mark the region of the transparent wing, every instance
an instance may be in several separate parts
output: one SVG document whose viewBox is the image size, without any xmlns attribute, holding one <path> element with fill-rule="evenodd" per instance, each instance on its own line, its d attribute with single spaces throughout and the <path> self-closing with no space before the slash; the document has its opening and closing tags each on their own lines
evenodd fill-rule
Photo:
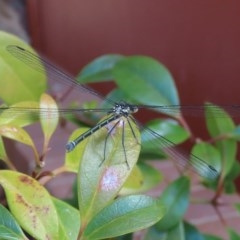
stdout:
<svg viewBox="0 0 240 240">
<path fill-rule="evenodd" d="M 86 93 L 89 95 L 94 96 L 102 100 L 108 101 L 113 104 L 115 103 L 111 100 L 104 97 L 90 88 L 77 82 L 72 76 L 66 73 L 59 68 L 57 67 L 45 58 L 39 55 L 33 53 L 21 47 L 14 45 L 11 45 L 7 46 L 7 51 L 13 56 L 34 70 L 48 76 L 49 80 L 53 82 L 57 82 L 64 85 L 65 87 L 69 87 L 70 89 L 78 92 L 78 94 L 81 93 Z"/>
<path fill-rule="evenodd" d="M 90 88 L 75 81 L 72 77 L 61 70 L 44 58 L 18 46 L 7 46 L 7 51 L 15 57 L 34 70 L 47 75 L 50 81 L 58 82 L 76 93 L 76 98 L 80 94 L 84 100 L 87 93 L 86 98 L 95 96 L 97 99 L 107 101 L 113 105 L 114 101 L 105 98 Z M 180 165 L 187 169 L 191 169 L 206 178 L 215 179 L 219 174 L 217 170 L 205 161 L 197 157 L 198 156 L 189 155 L 173 148 L 174 144 L 170 141 L 149 128 L 144 128 L 143 133 L 145 137 L 155 145 L 159 146 L 162 149 L 174 160 Z M 204 106 L 182 106 L 178 105 L 164 106 L 152 106 L 140 105 L 139 108 L 148 108 L 160 111 L 166 114 L 171 114 L 175 112 L 179 112 L 179 108 L 184 114 L 195 116 L 203 116 L 205 110 Z M 1 107 L 0 112 L 1 116 L 6 118 L 14 114 L 21 116 L 31 113 L 32 114 L 39 114 L 39 107 L 15 106 L 11 107 Z M 41 114 L 48 116 L 53 116 L 56 114 L 47 114 L 51 111 L 57 111 L 62 114 L 94 111 L 95 112 L 109 112 L 109 109 L 89 109 L 67 108 L 57 110 L 45 109 L 41 109 Z M 228 106 L 222 106 L 233 116 L 239 116 L 240 108 L 238 105 L 232 105 Z M 211 110 L 213 111 L 216 116 L 221 117 L 225 116 L 219 108 L 213 105 Z M 142 126 L 137 122 L 141 129 Z M 132 120 L 136 121 L 131 117 Z"/>
<path fill-rule="evenodd" d="M 45 58 L 29 51 L 21 47 L 13 45 L 7 46 L 7 51 L 13 56 L 34 70 L 47 75 L 50 81 L 59 83 L 61 86 L 61 84 L 65 87 L 69 87 L 70 90 L 74 92 L 75 99 L 80 98 L 86 100 L 91 99 L 95 96 L 99 100 L 103 100 L 113 105 L 115 102 L 109 98 L 103 96 L 87 86 L 79 83 L 70 75 L 66 73 L 57 67 Z M 164 114 L 176 116 L 180 110 L 183 115 L 200 117 L 198 116 L 204 116 L 205 107 L 202 105 L 176 105 L 160 106 L 142 105 L 138 105 L 139 109 L 146 108 L 159 111 Z M 224 109 L 233 117 L 240 117 L 240 105 L 226 105 L 224 106 L 220 106 Z M 225 114 L 217 107 L 213 105 L 209 107 L 214 114 L 215 117 L 225 117 Z M 85 111 L 87 110 L 75 109 L 63 109 L 59 111 L 63 112 L 61 113 L 68 112 Z M 103 110 L 97 110 L 100 111 L 108 111 L 108 109 Z M 34 111 L 37 109 L 33 109 L 30 111 Z M 14 108 L 12 111 L 15 112 Z M 94 111 L 93 109 L 89 111 Z"/>
<path fill-rule="evenodd" d="M 147 142 L 150 143 L 160 149 L 164 152 L 178 165 L 184 170 L 190 170 L 205 178 L 213 180 L 217 178 L 219 174 L 219 171 L 214 167 L 206 161 L 192 154 L 189 154 L 181 149 L 177 148 L 175 144 L 163 136 L 162 136 L 156 132 L 149 128 L 143 126 L 138 122 L 131 116 L 131 119 L 140 127 L 142 135 L 142 138 L 143 142 Z"/>
<path fill-rule="evenodd" d="M 160 106 L 142 105 L 138 105 L 139 109 L 144 108 L 146 108 L 159 111 L 164 114 L 169 115 L 176 116 L 179 112 L 180 109 L 181 114 L 188 116 L 195 117 L 204 117 L 206 109 L 205 105 L 176 105 Z M 239 118 L 240 116 L 240 105 L 223 105 L 217 106 L 209 104 L 208 103 L 207 107 L 212 113 L 212 117 L 225 118 L 227 114 L 222 110 L 225 110 L 232 117 Z"/>
</svg>

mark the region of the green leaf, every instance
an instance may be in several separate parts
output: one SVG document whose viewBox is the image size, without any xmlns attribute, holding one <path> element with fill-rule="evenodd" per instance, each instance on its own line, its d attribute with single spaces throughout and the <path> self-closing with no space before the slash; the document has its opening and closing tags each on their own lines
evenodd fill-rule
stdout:
<svg viewBox="0 0 240 240">
<path fill-rule="evenodd" d="M 68 152 L 66 153 L 65 158 L 65 164 L 64 164 L 67 170 L 71 172 L 77 173 L 79 169 L 79 164 L 82 158 L 88 139 L 86 139 L 80 144 L 79 144 L 75 147 L 74 151 Z M 69 142 L 75 139 L 84 133 L 89 129 L 87 128 L 79 128 L 72 133 L 69 139 Z"/>
<path fill-rule="evenodd" d="M 166 206 L 167 206 L 168 210 L 167 214 L 163 217 L 163 219 L 156 224 L 157 229 L 161 231 L 166 231 L 175 226 L 180 222 L 184 215 L 187 209 L 189 204 L 189 200 L 190 182 L 188 178 L 183 176 L 179 178 L 170 184 L 163 192 L 159 198 L 162 204 Z"/>
<path fill-rule="evenodd" d="M 29 134 L 23 129 L 19 127 L 12 125 L 8 124 L 6 125 L 1 125 L 0 128 L 0 135 L 17 141 L 23 143 L 32 147 L 34 147 L 34 144 Z"/>
<path fill-rule="evenodd" d="M 77 209 L 78 209 L 78 191 L 77 178 L 75 178 L 73 183 L 72 186 L 72 190 L 71 188 L 72 192 L 71 197 L 69 198 L 64 199 L 64 201 L 72 206 Z"/>
<path fill-rule="evenodd" d="M 219 107 L 213 105 L 207 104 L 205 107 L 205 114 L 207 126 L 209 132 L 212 137 L 218 137 L 219 135 L 223 135 L 230 132 L 234 131 L 235 127 L 233 121 L 230 117 L 224 110 Z M 220 140 L 216 142 L 216 145 L 220 152 L 222 157 L 222 169 L 224 174 L 227 175 L 231 168 L 236 158 L 237 149 L 237 145 L 236 140 L 232 139 L 223 139 L 225 140 Z M 217 108 L 218 112 L 223 116 L 219 118 L 215 113 Z"/>
<path fill-rule="evenodd" d="M 167 68 L 152 58 L 144 56 L 130 56 L 132 57 L 127 57 L 119 61 L 118 62 L 113 70 L 113 74 L 116 82 L 119 88 L 133 100 L 138 103 L 149 105 L 159 105 L 163 106 L 172 105 L 179 105 L 179 100 L 177 90 L 173 79 L 170 73 Z M 177 117 L 180 113 L 176 111 L 175 113 L 167 113 Z M 161 112 L 161 109 L 154 109 L 156 110 Z M 134 86 L 134 90 L 130 86 Z"/>
<path fill-rule="evenodd" d="M 231 194 L 236 193 L 236 186 L 235 182 L 234 182 L 237 177 L 239 176 L 240 170 L 240 163 L 236 160 L 233 164 L 231 169 L 228 174 L 225 178 L 223 184 L 224 188 L 224 192 L 228 194 Z"/>
<path fill-rule="evenodd" d="M 156 227 L 156 226 L 151 227 L 144 238 L 144 240 L 185 240 L 185 235 L 184 231 L 183 224 L 182 222 L 178 222 L 180 223 L 178 224 L 174 227 L 165 232 L 159 231 Z"/>
<path fill-rule="evenodd" d="M 98 82 L 107 81 L 113 79 L 112 73 L 112 69 L 114 68 L 116 63 L 120 60 L 124 58 L 124 56 L 115 54 L 110 54 L 108 55 L 104 55 L 95 59 L 90 63 L 84 67 L 78 76 L 77 79 L 82 83 Z"/>
<path fill-rule="evenodd" d="M 5 170 L 0 170 L 0 183 L 4 189 L 6 196 L 8 205 L 12 213 L 18 222 L 25 231 L 35 238 L 40 239 L 58 239 L 58 217 L 53 203 L 51 197 L 44 187 L 32 178 L 26 175 L 19 173 L 11 171 Z"/>
<path fill-rule="evenodd" d="M 22 47 L 31 51 L 33 51 L 27 44 L 15 36 L 1 31 L 0 34 L 0 77 L 0 86 L 1 84 L 0 93 L 0 97 L 5 103 L 9 104 L 13 104 L 22 101 L 38 101 L 41 95 L 46 89 L 46 78 L 40 73 L 36 71 L 32 71 L 26 64 L 15 57 L 7 50 L 7 46 L 12 45 L 16 45 Z"/>
<path fill-rule="evenodd" d="M 185 236 L 183 224 L 182 222 L 178 222 L 180 223 L 178 224 L 174 227 L 169 230 L 167 234 L 167 240 L 171 240 L 175 239 L 180 240 L 185 240 Z"/>
<path fill-rule="evenodd" d="M 240 238 L 240 234 L 238 234 L 235 230 L 231 229 L 228 229 L 229 239 L 230 240 L 239 240 Z"/>
<path fill-rule="evenodd" d="M 167 240 L 167 232 L 163 232 L 158 230 L 154 224 L 152 227 L 151 225 L 150 229 L 149 227 L 146 234 L 145 235 L 143 240 Z"/>
<path fill-rule="evenodd" d="M 11 124 L 15 125 L 19 127 L 23 127 L 31 124 L 35 122 L 39 119 L 39 112 L 36 111 L 36 109 L 39 109 L 39 104 L 38 102 L 28 101 L 24 101 L 26 102 L 21 102 L 14 104 L 9 107 L 4 107 L 0 108 L 0 125 L 7 124 Z"/>
<path fill-rule="evenodd" d="M 235 129 L 234 127 L 234 130 L 232 132 L 228 133 L 227 134 L 228 137 L 231 138 L 236 139 L 234 140 L 240 141 L 240 127 L 238 124 L 238 127 L 237 125 Z"/>
<path fill-rule="evenodd" d="M 141 175 L 142 177 L 140 186 L 135 188 L 134 188 L 130 186 L 132 185 L 127 183 L 130 182 L 131 184 L 131 179 L 129 177 L 120 192 L 120 194 L 126 195 L 135 193 L 134 194 L 142 192 L 145 192 L 157 186 L 161 181 L 163 177 L 161 173 L 156 169 L 149 165 L 144 163 L 138 163 L 138 167 L 141 172 Z"/>
<path fill-rule="evenodd" d="M 1 160 L 6 161 L 7 160 L 7 156 L 3 141 L 2 137 L 0 135 L 0 158 Z"/>
<path fill-rule="evenodd" d="M 240 163 L 237 161 L 236 160 L 232 166 L 232 169 L 230 170 L 228 174 L 225 178 L 223 184 L 223 188 L 225 193 L 230 194 L 232 194 L 236 192 L 236 186 L 234 182 L 235 179 L 239 176 L 240 170 Z M 210 181 L 206 182 L 205 180 L 204 185 L 210 188 L 216 190 L 218 186 L 218 182 L 214 181 Z"/>
<path fill-rule="evenodd" d="M 0 160 L 4 161 L 4 162 L 8 168 L 12 169 L 16 169 L 15 168 L 9 158 L 6 152 L 3 140 L 1 136 L 0 137 Z"/>
<path fill-rule="evenodd" d="M 120 236 L 114 238 L 113 240 L 133 240 L 133 233 L 128 233 L 130 234 L 127 234 Z"/>
<path fill-rule="evenodd" d="M 228 194 L 231 194 L 236 193 L 236 187 L 234 182 L 232 181 L 224 181 L 224 192 Z"/>
<path fill-rule="evenodd" d="M 122 191 L 122 189 L 127 188 L 130 189 L 138 189 L 142 186 L 143 182 L 143 176 L 141 171 L 138 165 L 135 165 L 131 173 L 124 184 L 123 188 L 121 189 L 121 193 Z"/>
<path fill-rule="evenodd" d="M 209 144 L 204 142 L 200 142 L 200 143 L 195 144 L 191 152 L 193 155 L 198 157 L 198 158 L 203 160 L 216 170 L 216 171 L 220 173 L 221 169 L 221 155 L 218 149 L 213 146 Z M 210 173 L 206 172 L 205 166 L 203 169 L 201 166 L 201 165 L 195 162 L 193 161 L 195 160 L 191 160 L 191 163 L 195 166 L 197 171 L 198 171 L 201 176 L 205 176 L 209 178 L 210 179 L 212 179 L 212 177 L 207 175 Z"/>
<path fill-rule="evenodd" d="M 222 238 L 215 236 L 207 234 L 202 235 L 204 236 L 204 240 L 222 240 Z"/>
<path fill-rule="evenodd" d="M 189 137 L 189 133 L 183 128 L 178 124 L 178 122 L 172 119 L 168 119 L 164 120 L 155 119 L 155 120 L 150 121 L 142 131 L 142 140 L 141 159 L 147 159 L 145 160 L 154 159 L 159 159 L 163 158 L 166 159 L 166 153 L 164 153 L 164 149 L 172 147 L 184 141 Z M 154 134 L 152 134 L 152 131 L 154 131 Z"/>
<path fill-rule="evenodd" d="M 4 226 L 0 226 L 0 239 L 3 240 L 28 240 L 28 238 L 18 237 L 20 236 L 11 231 L 11 229 L 7 228 Z"/>
<path fill-rule="evenodd" d="M 173 146 L 180 143 L 184 142 L 189 137 L 189 133 L 182 127 L 179 124 L 176 120 L 171 119 L 167 119 L 163 120 L 156 119 L 151 121 L 146 125 L 147 128 L 143 129 L 142 134 L 142 140 L 143 148 L 145 149 L 149 149 L 154 148 L 154 146 L 153 142 L 156 141 L 156 137 L 156 136 L 149 133 L 147 129 L 148 128 L 149 128 L 161 136 L 161 139 L 160 136 L 157 140 L 162 142 L 162 137 L 165 139 L 168 139 L 169 143 Z M 159 147 L 157 144 L 157 148 L 159 152 Z"/>
<path fill-rule="evenodd" d="M 235 206 L 235 207 L 240 214 L 240 203 L 236 203 Z"/>
<path fill-rule="evenodd" d="M 225 181 L 234 181 L 238 176 L 239 178 L 240 170 L 240 162 L 236 160 L 233 164 L 231 169 L 225 179 Z"/>
<path fill-rule="evenodd" d="M 221 134 L 222 134 L 233 131 L 235 129 L 235 125 L 228 113 L 219 107 L 215 105 L 211 104 L 206 104 L 205 107 L 205 114 L 207 126 L 210 133 L 212 137 L 215 137 Z M 220 114 L 221 114 L 222 117 L 217 116 Z M 216 109 L 217 111 L 219 114 L 216 114 Z"/>
<path fill-rule="evenodd" d="M 59 236 L 58 240 L 67 240 L 77 239 L 78 233 L 80 229 L 80 218 L 79 211 L 63 201 L 59 200 L 60 199 L 53 198 L 53 200 L 55 207 L 56 208 L 59 220 L 61 235 L 59 232 Z"/>
<path fill-rule="evenodd" d="M 187 222 L 184 222 L 184 224 L 185 238 L 183 239 L 188 240 L 205 240 L 204 236 L 198 231 L 198 229 L 191 224 Z"/>
<path fill-rule="evenodd" d="M 10 212 L 5 208 L 1 205 L 0 206 L 0 239 L 5 240 L 11 240 L 15 239 L 18 240 L 22 240 L 27 239 L 24 234 L 20 227 Z"/>
<path fill-rule="evenodd" d="M 120 198 L 116 200 L 110 205 L 105 208 L 96 215 L 88 225 L 84 232 L 84 236 L 88 237 L 88 239 L 99 239 L 108 238 L 121 235 L 132 232 L 149 227 L 161 219 L 165 213 L 165 209 L 164 205 L 159 204 L 159 202 L 148 196 L 140 195 L 133 195 Z"/>
<path fill-rule="evenodd" d="M 119 102 L 123 101 L 127 102 L 131 102 L 131 98 L 130 98 L 121 90 L 117 88 L 114 89 L 110 92 L 107 94 L 106 99 L 111 99 L 112 101 Z M 112 104 L 107 101 L 103 101 L 101 104 L 101 107 L 106 108 L 111 108 L 112 106 Z"/>
<path fill-rule="evenodd" d="M 78 176 L 78 187 L 79 191 L 78 193 L 79 207 L 81 214 L 81 218 L 85 225 L 91 218 L 114 199 L 131 172 L 138 158 L 140 149 L 140 134 L 136 125 L 129 119 L 131 123 L 131 128 L 125 118 L 121 118 L 113 122 L 109 123 L 106 127 L 102 127 L 89 137 L 80 165 Z M 101 120 L 106 122 L 106 119 Z M 135 135 L 134 138 L 133 131 Z"/>
<path fill-rule="evenodd" d="M 32 139 L 28 133 L 23 129 L 14 125 L 8 124 L 6 125 L 0 125 L 0 135 L 7 138 L 14 140 L 27 145 L 31 147 L 33 151 L 36 161 L 38 161 L 39 157 L 37 150 Z"/>
<path fill-rule="evenodd" d="M 46 94 L 42 94 L 40 101 L 40 121 L 44 135 L 44 145 L 47 146 L 49 142 L 52 135 L 56 129 L 56 128 L 58 124 L 59 117 L 57 104 L 56 103 L 52 98 L 52 97 Z"/>
</svg>

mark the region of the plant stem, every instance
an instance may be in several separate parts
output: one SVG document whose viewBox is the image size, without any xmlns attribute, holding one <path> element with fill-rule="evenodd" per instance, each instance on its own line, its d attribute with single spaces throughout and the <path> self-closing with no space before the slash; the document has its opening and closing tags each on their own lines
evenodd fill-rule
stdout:
<svg viewBox="0 0 240 240">
<path fill-rule="evenodd" d="M 67 169 L 65 165 L 60 166 L 62 167 L 57 168 L 51 172 L 51 175 L 45 176 L 42 178 L 41 178 L 39 182 L 43 185 L 44 185 L 48 182 L 53 178 L 62 173 L 67 171 Z"/>
</svg>

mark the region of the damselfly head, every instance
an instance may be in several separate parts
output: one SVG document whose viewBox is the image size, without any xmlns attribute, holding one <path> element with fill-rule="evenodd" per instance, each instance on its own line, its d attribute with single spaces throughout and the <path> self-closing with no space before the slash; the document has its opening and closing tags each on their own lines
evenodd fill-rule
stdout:
<svg viewBox="0 0 240 240">
<path fill-rule="evenodd" d="M 138 107 L 134 105 L 129 104 L 123 101 L 116 103 L 113 108 L 113 112 L 118 115 L 122 115 L 127 116 L 130 114 L 135 113 L 138 111 Z"/>
</svg>

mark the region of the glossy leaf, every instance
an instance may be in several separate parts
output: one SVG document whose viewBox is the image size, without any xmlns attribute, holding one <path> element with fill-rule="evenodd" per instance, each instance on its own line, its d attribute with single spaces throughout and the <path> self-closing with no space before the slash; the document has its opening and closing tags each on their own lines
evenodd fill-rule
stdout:
<svg viewBox="0 0 240 240">
<path fill-rule="evenodd" d="M 39 107 L 39 102 L 27 101 L 25 102 L 20 102 L 12 105 L 8 108 L 9 107 L 4 107 L 0 108 L 0 125 L 7 124 L 11 124 L 15 125 L 19 127 L 23 127 L 31 124 L 35 122 L 39 119 L 39 113 L 35 111 L 34 109 L 38 109 Z M 34 111 L 29 110 L 33 108 Z"/>
<path fill-rule="evenodd" d="M 189 133 L 183 128 L 179 125 L 177 121 L 171 119 L 161 120 L 156 119 L 151 121 L 147 124 L 145 128 L 143 126 L 141 137 L 142 135 L 142 146 L 140 158 L 143 159 L 149 160 L 150 159 L 159 159 L 163 158 L 166 159 L 166 153 L 163 152 L 165 148 L 175 147 L 175 145 L 181 143 L 186 140 L 189 136 Z M 157 134 L 152 134 L 152 130 L 153 131 Z M 172 157 L 175 158 L 176 156 Z"/>
<path fill-rule="evenodd" d="M 78 234 L 80 227 L 80 218 L 79 211 L 68 204 L 58 199 L 54 198 L 53 197 L 53 201 L 58 215 L 60 227 L 60 231 L 59 235 L 58 240 L 68 240 L 77 239 Z"/>
<path fill-rule="evenodd" d="M 190 182 L 188 178 L 183 176 L 179 178 L 170 184 L 163 192 L 159 198 L 162 204 L 166 205 L 168 209 L 167 213 L 163 218 L 163 219 L 156 224 L 157 229 L 162 231 L 166 231 L 175 226 L 180 222 L 184 215 L 187 209 L 189 204 L 189 200 Z"/>
<path fill-rule="evenodd" d="M 56 128 L 58 124 L 59 116 L 57 109 L 58 109 L 56 102 L 52 99 L 52 97 L 46 94 L 42 94 L 42 95 L 40 99 L 40 121 L 44 135 L 45 143 L 46 147 L 47 146 L 50 139 Z"/>
<path fill-rule="evenodd" d="M 138 180 L 141 180 L 140 185 L 137 187 L 131 187 L 131 178 L 128 178 L 126 182 L 120 192 L 120 194 L 126 195 L 127 194 L 134 194 L 142 192 L 146 192 L 146 191 L 150 190 L 158 185 L 161 181 L 163 177 L 161 173 L 156 169 L 149 165 L 144 163 L 138 163 L 138 167 L 141 172 L 141 173 L 142 178 Z M 127 183 L 130 182 L 129 184 Z"/>
<path fill-rule="evenodd" d="M 144 145 L 143 144 L 141 150 L 140 154 L 139 161 L 144 162 L 142 161 L 157 160 L 155 159 L 162 160 L 166 160 L 166 154 L 164 153 L 163 152 L 158 146 L 158 149 L 156 144 L 156 146 L 152 146 L 149 144 L 148 146 L 150 147 L 144 147 Z"/>
<path fill-rule="evenodd" d="M 25 240 L 27 239 L 24 234 L 22 230 L 12 215 L 6 208 L 1 205 L 0 206 L 0 239 L 9 240 Z"/>
<path fill-rule="evenodd" d="M 0 135 L 17 141 L 23 143 L 32 147 L 34 147 L 34 144 L 29 134 L 23 129 L 13 125 L 8 124 L 6 125 L 1 125 L 0 128 Z"/>
<path fill-rule="evenodd" d="M 123 188 L 136 189 L 140 188 L 142 186 L 143 182 L 143 177 L 145 176 L 143 176 L 141 171 L 138 165 L 135 165 L 131 173 L 124 184 Z"/>
<path fill-rule="evenodd" d="M 131 232 L 146 228 L 152 225 L 161 219 L 165 213 L 165 207 L 156 200 L 148 196 L 140 195 L 133 195 L 120 198 L 116 200 L 110 205 L 106 207 L 97 214 L 91 221 L 88 225 L 83 235 L 89 239 L 101 239 L 108 238 L 125 234 Z"/>
<path fill-rule="evenodd" d="M 32 236 L 37 239 L 58 239 L 58 217 L 53 203 L 51 197 L 44 187 L 32 178 L 26 175 L 19 173 L 11 171 L 5 170 L 0 170 L 0 183 L 4 189 L 6 196 L 8 205 L 12 213 L 22 228 Z"/>
<path fill-rule="evenodd" d="M 156 119 L 151 121 L 145 126 L 148 128 L 150 128 L 158 134 L 164 138 L 169 140 L 169 143 L 171 143 L 173 147 L 173 145 L 181 143 L 185 141 L 189 137 L 189 133 L 182 127 L 178 124 L 178 122 L 172 119 L 162 120 Z M 163 138 L 159 138 L 156 140 L 156 137 L 150 134 L 147 130 L 148 129 L 143 129 L 142 134 L 142 140 L 143 148 L 147 150 L 147 149 L 156 148 L 156 144 L 159 151 L 159 146 L 156 142 L 154 145 L 154 141 L 161 141 L 162 139 Z"/>
<path fill-rule="evenodd" d="M 159 231 L 155 226 L 151 227 L 144 238 L 144 240 L 180 240 L 185 240 L 185 235 L 183 226 L 182 222 L 178 222 L 180 223 L 176 225 L 176 226 L 172 228 L 167 231 Z"/>
<path fill-rule="evenodd" d="M 81 83 L 86 83 L 103 81 L 112 80 L 113 78 L 112 74 L 112 70 L 117 62 L 123 58 L 124 58 L 124 56 L 115 54 L 111 54 L 107 55 L 104 55 L 95 59 L 90 63 L 83 68 L 77 78 Z"/>
<path fill-rule="evenodd" d="M 184 240 L 205 240 L 204 236 L 200 233 L 196 227 L 191 224 L 187 222 L 184 222 L 184 228 L 185 236 Z"/>
<path fill-rule="evenodd" d="M 140 134 L 136 126 L 131 122 L 132 129 L 131 128 L 124 118 L 122 118 L 113 122 L 109 123 L 107 127 L 103 127 L 89 137 L 80 165 L 80 169 L 78 175 L 78 187 L 79 191 L 78 193 L 79 207 L 81 214 L 81 218 L 83 222 L 88 221 L 104 207 L 114 199 L 131 172 L 138 158 L 140 147 Z M 133 130 L 135 134 L 136 139 L 134 138 L 132 130 Z"/>
<path fill-rule="evenodd" d="M 158 230 L 155 226 L 154 224 L 153 226 L 152 226 L 149 228 L 148 228 L 147 232 L 144 237 L 143 240 L 167 240 L 167 232 L 163 232 Z"/>
<path fill-rule="evenodd" d="M 220 173 L 221 169 L 221 155 L 218 149 L 211 145 L 205 142 L 201 142 L 196 144 L 195 144 L 191 152 L 194 155 L 203 160 L 216 170 L 216 171 Z M 201 176 L 205 176 L 212 180 L 211 176 L 207 177 L 209 176 L 208 172 L 205 172 L 206 169 L 201 167 L 199 164 L 194 162 L 194 160 L 191 160 L 192 164 L 194 165 Z"/>
<path fill-rule="evenodd" d="M 67 170 L 73 172 L 77 173 L 79 169 L 79 164 L 82 158 L 88 139 L 85 139 L 84 141 L 77 145 L 73 151 L 69 152 L 66 153 L 65 158 L 65 166 Z M 71 141 L 75 139 L 84 133 L 89 129 L 87 128 L 79 128 L 72 133 L 69 139 L 69 141 Z"/>
<path fill-rule="evenodd" d="M 8 124 L 6 125 L 0 125 L 0 135 L 7 138 L 14 140 L 27 145 L 31 147 L 33 151 L 35 158 L 36 161 L 38 161 L 39 157 L 37 150 L 35 147 L 34 143 L 31 138 L 30 136 L 24 129 L 13 125 Z"/>
<path fill-rule="evenodd" d="M 1 31 L 0 34 L 0 77 L 1 75 L 0 82 L 1 87 L 0 90 L 0 98 L 6 103 L 10 105 L 22 101 L 38 101 L 41 95 L 46 89 L 46 77 L 43 77 L 43 75 L 36 71 L 32 71 L 26 64 L 20 61 L 15 57 L 7 50 L 7 46 L 11 45 L 15 45 L 23 47 L 31 51 L 33 51 L 27 44 L 15 36 Z"/>
<path fill-rule="evenodd" d="M 123 59 L 118 62 L 113 70 L 113 74 L 116 82 L 119 88 L 133 100 L 138 103 L 149 105 L 178 105 L 179 103 L 178 94 L 172 77 L 166 67 L 161 64 L 157 61 L 149 57 L 143 56 L 131 56 Z M 175 112 L 174 115 L 178 116 L 180 112 Z M 130 86 L 134 85 L 134 91 Z"/>
<path fill-rule="evenodd" d="M 222 117 L 220 118 L 216 116 L 213 110 L 212 105 L 206 105 L 205 108 L 205 113 L 207 126 L 208 130 L 212 137 L 216 137 L 220 135 L 223 135 L 230 132 L 234 131 L 235 127 L 234 123 L 230 117 L 224 110 L 219 107 L 215 106 L 215 110 L 218 109 L 218 111 L 221 115 Z M 225 140 L 221 140 L 217 141 L 216 145 L 218 148 L 221 154 L 222 158 L 222 164 L 225 175 L 229 172 L 236 158 L 237 149 L 237 145 L 236 140 L 232 139 L 223 139 Z"/>
<path fill-rule="evenodd" d="M 235 128 L 233 121 L 226 111 L 215 105 L 210 104 L 206 104 L 205 107 L 205 115 L 208 129 L 212 137 L 215 137 L 221 134 L 223 134 L 234 130 Z M 222 117 L 220 118 L 215 114 L 216 110 L 219 114 L 221 114 Z"/>
<path fill-rule="evenodd" d="M 240 170 L 240 163 L 236 161 L 235 161 L 232 166 L 232 168 L 229 172 L 227 176 L 226 176 L 224 180 L 223 185 L 224 192 L 228 194 L 232 194 L 236 192 L 236 186 L 234 182 L 235 179 L 239 176 Z M 218 182 L 214 181 L 207 181 L 209 182 L 204 181 L 204 185 L 210 188 L 216 190 L 218 186 Z"/>
</svg>

